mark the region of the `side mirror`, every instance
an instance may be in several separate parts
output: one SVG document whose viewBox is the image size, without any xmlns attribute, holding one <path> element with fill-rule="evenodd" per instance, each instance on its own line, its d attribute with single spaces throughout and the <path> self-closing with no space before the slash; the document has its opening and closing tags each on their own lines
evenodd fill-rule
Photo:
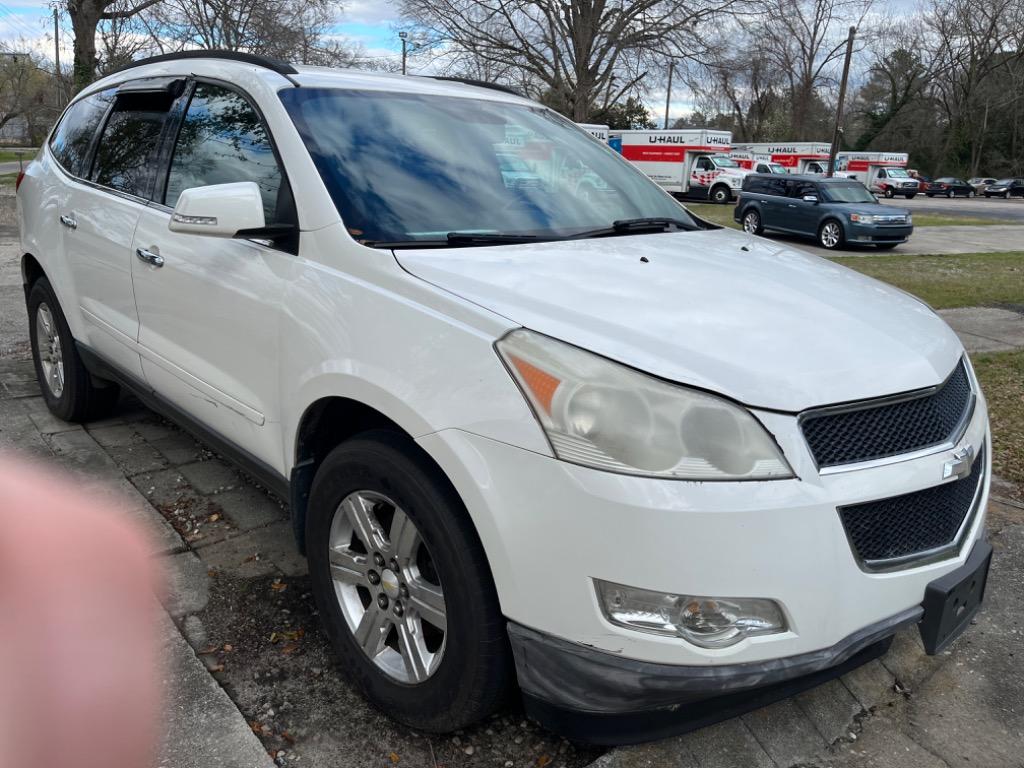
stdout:
<svg viewBox="0 0 1024 768">
<path fill-rule="evenodd" d="M 802 199 L 806 202 L 811 203 L 818 203 L 818 197 L 815 195 L 804 195 Z"/>
<path fill-rule="evenodd" d="M 181 193 L 171 217 L 169 228 L 171 232 L 230 238 L 236 237 L 240 232 L 264 229 L 266 225 L 261 194 L 256 182 L 238 182 L 186 189 Z"/>
</svg>

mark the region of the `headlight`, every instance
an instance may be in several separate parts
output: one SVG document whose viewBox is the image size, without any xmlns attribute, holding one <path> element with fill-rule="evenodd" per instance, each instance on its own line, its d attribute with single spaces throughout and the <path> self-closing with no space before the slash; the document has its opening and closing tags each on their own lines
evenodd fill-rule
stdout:
<svg viewBox="0 0 1024 768">
<path fill-rule="evenodd" d="M 905 218 L 905 220 L 906 224 L 910 225 L 913 223 L 912 218 L 912 214 L 908 213 Z"/>
<path fill-rule="evenodd" d="M 722 398 L 663 381 L 546 336 L 522 329 L 513 331 L 497 343 L 496 348 L 526 396 L 559 459 L 602 470 L 645 476 L 697 480 L 764 480 L 794 477 L 791 469 L 773 439 L 749 411 Z"/>
<path fill-rule="evenodd" d="M 873 215 L 867 215 L 863 214 L 851 213 L 849 216 L 851 221 L 857 223 L 875 223 L 876 217 Z"/>
<path fill-rule="evenodd" d="M 601 606 L 606 618 L 614 624 L 638 631 L 680 637 L 702 648 L 722 648 L 731 646 L 750 636 L 781 633 L 787 631 L 787 623 L 780 607 L 774 600 L 759 598 L 721 598 L 668 594 L 595 580 Z"/>
</svg>

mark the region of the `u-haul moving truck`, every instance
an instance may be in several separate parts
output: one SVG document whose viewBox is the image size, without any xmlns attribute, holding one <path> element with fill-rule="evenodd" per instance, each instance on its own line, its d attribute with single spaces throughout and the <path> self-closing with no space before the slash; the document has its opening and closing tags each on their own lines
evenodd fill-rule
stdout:
<svg viewBox="0 0 1024 768">
<path fill-rule="evenodd" d="M 685 130 L 610 130 L 609 144 L 666 190 L 676 196 L 727 203 L 739 194 L 744 177 L 749 173 L 728 156 L 731 146 L 731 132 L 700 129 Z"/>
<path fill-rule="evenodd" d="M 873 192 L 889 198 L 901 196 L 911 199 L 919 192 L 919 181 L 907 173 L 908 153 L 860 152 L 842 152 L 837 157 L 837 172 L 845 176 L 858 179 Z"/>
<path fill-rule="evenodd" d="M 821 142 L 797 142 L 793 143 L 775 142 L 767 143 L 748 143 L 735 145 L 733 150 L 768 156 L 772 162 L 786 168 L 789 173 L 798 174 L 822 174 L 826 172 L 830 149 L 830 144 Z"/>
<path fill-rule="evenodd" d="M 603 142 L 607 143 L 609 139 L 609 125 L 576 123 L 579 127 L 589 132 L 596 138 Z"/>
<path fill-rule="evenodd" d="M 784 174 L 788 173 L 788 169 L 777 163 L 775 163 L 769 155 L 733 149 L 730 153 L 730 157 L 743 169 L 758 174 Z"/>
</svg>

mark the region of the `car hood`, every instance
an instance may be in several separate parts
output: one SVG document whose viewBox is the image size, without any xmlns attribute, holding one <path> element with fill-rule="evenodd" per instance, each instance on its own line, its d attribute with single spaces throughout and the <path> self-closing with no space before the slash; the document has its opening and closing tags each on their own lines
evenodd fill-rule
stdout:
<svg viewBox="0 0 1024 768">
<path fill-rule="evenodd" d="M 435 250 L 397 250 L 394 255 L 407 272 L 522 325 L 663 378 L 721 393 L 754 407 L 793 412 L 811 407 L 896 393 L 936 385 L 945 379 L 962 354 L 962 345 L 946 324 L 925 304 L 900 291 L 821 258 L 729 229 L 515 245 Z"/>
</svg>

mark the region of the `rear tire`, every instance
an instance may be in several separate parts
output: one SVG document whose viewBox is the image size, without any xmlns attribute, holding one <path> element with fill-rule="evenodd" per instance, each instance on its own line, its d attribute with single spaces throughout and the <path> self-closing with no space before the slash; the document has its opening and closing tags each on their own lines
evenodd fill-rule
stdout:
<svg viewBox="0 0 1024 768">
<path fill-rule="evenodd" d="M 952 199 L 956 193 L 952 190 L 950 190 L 946 192 L 946 196 L 948 199 Z"/>
<path fill-rule="evenodd" d="M 321 463 L 311 488 L 305 536 L 312 587 L 324 628 L 345 671 L 372 704 L 402 723 L 423 731 L 446 732 L 462 728 L 487 717 L 505 701 L 512 681 L 512 662 L 505 624 L 482 545 L 456 492 L 426 454 L 408 438 L 388 430 L 363 433 L 335 448 Z M 362 632 L 367 639 L 359 642 L 356 634 L 368 617 L 375 631 Z M 370 531 L 371 545 L 364 544 L 361 531 Z"/>
<path fill-rule="evenodd" d="M 1004 193 L 1004 198 L 1006 199 L 1010 199 L 1011 197 L 1011 193 L 1009 190 Z"/>
<path fill-rule="evenodd" d="M 87 370 L 80 356 L 66 319 L 50 283 L 45 277 L 41 277 L 31 287 L 27 302 L 31 348 L 36 372 L 44 400 L 49 410 L 60 419 L 71 422 L 84 422 L 103 417 L 111 412 L 119 398 L 119 388 L 116 384 L 95 378 Z"/>
<path fill-rule="evenodd" d="M 894 192 L 891 187 L 884 187 L 884 197 L 891 200 L 894 196 Z"/>
</svg>

